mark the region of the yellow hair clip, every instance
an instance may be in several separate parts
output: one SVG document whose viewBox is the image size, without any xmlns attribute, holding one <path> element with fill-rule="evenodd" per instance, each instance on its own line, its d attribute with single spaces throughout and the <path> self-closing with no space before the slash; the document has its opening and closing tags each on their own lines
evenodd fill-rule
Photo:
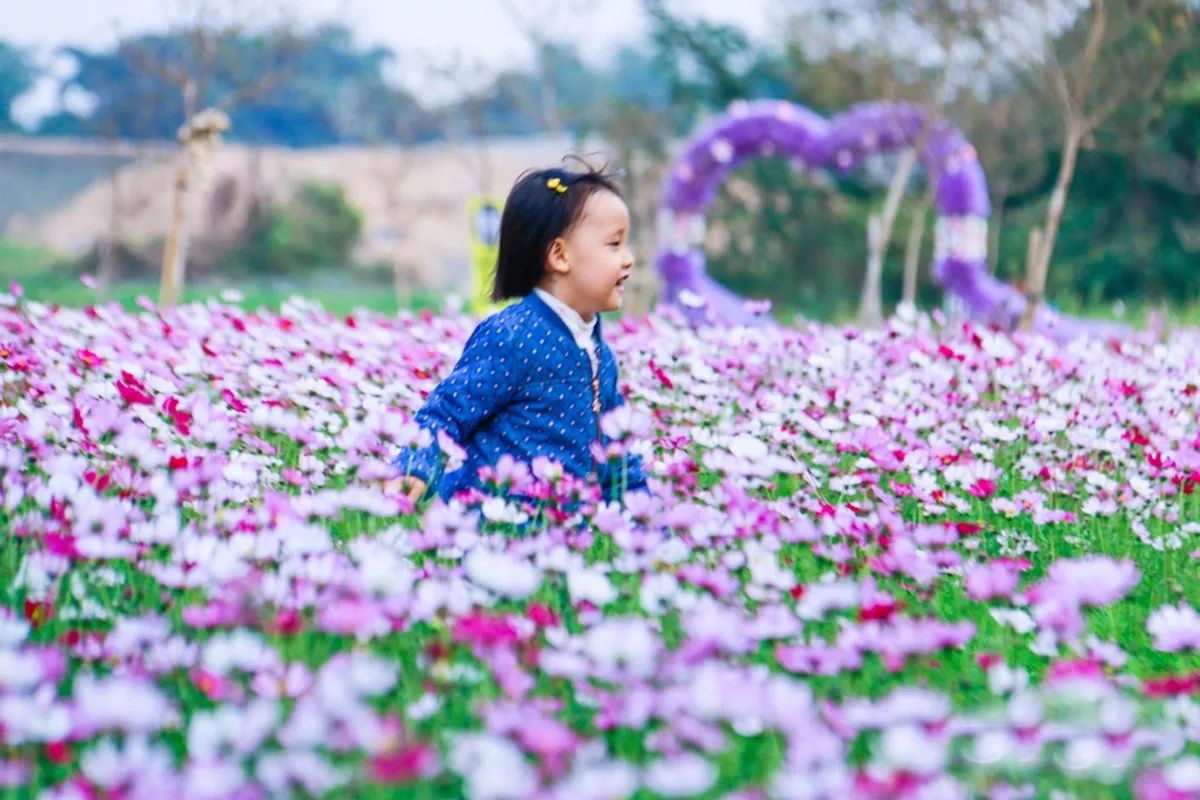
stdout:
<svg viewBox="0 0 1200 800">
<path fill-rule="evenodd" d="M 557 176 L 552 178 L 548 179 L 546 183 L 547 187 L 561 194 L 567 192 L 567 187 Z"/>
</svg>

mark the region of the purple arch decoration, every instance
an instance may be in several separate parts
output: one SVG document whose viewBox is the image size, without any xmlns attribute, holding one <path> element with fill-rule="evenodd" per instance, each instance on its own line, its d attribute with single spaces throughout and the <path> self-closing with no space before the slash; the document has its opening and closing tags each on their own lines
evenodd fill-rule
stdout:
<svg viewBox="0 0 1200 800">
<path fill-rule="evenodd" d="M 705 215 L 726 176 L 746 160 L 759 156 L 782 155 L 800 167 L 849 171 L 868 156 L 900 149 L 917 142 L 925 125 L 925 112 L 909 103 L 876 102 L 857 105 L 828 120 L 802 106 L 779 100 L 740 101 L 691 139 L 667 176 L 659 219 L 659 253 L 655 262 L 663 284 L 665 302 L 680 307 L 692 324 L 756 324 L 764 318 L 747 307 L 747 302 L 706 275 L 703 245 Z M 942 119 L 935 122 L 918 157 L 934 182 L 937 214 L 932 275 L 945 291 L 957 298 L 972 319 L 1012 330 L 1026 307 L 1023 293 L 990 275 L 986 267 L 989 200 L 985 176 L 973 147 L 957 129 Z M 1087 333 L 1106 334 L 1117 331 L 1115 326 L 1070 318 L 1042 305 L 1034 322 L 1037 329 L 1062 341 Z"/>
</svg>

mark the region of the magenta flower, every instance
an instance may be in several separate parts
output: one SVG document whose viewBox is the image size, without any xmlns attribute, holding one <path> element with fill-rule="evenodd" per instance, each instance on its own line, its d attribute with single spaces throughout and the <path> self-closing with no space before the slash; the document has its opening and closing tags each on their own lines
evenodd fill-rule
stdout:
<svg viewBox="0 0 1200 800">
<path fill-rule="evenodd" d="M 988 478 L 980 478 L 971 485 L 968 490 L 971 495 L 980 499 L 985 499 L 992 496 L 995 492 L 997 488 L 995 482 Z"/>
<path fill-rule="evenodd" d="M 512 644 L 518 641 L 519 635 L 516 628 L 507 618 L 489 615 L 483 612 L 474 612 L 458 618 L 455 622 L 452 633 L 455 641 L 487 648 Z"/>
<path fill-rule="evenodd" d="M 413 743 L 400 746 L 396 750 L 372 756 L 368 764 L 367 771 L 372 780 L 387 785 L 408 784 L 435 774 L 440 766 L 436 751 L 431 745 L 424 743 Z"/>
</svg>

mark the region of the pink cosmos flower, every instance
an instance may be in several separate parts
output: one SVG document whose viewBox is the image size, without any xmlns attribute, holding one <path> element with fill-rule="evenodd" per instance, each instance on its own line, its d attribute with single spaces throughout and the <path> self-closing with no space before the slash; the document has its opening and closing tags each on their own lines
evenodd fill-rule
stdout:
<svg viewBox="0 0 1200 800">
<path fill-rule="evenodd" d="M 981 601 L 1010 596 L 1016 588 L 1022 571 L 1029 568 L 1029 562 L 1024 560 L 998 559 L 980 564 L 972 565 L 967 571 L 964 577 L 964 585 L 968 595 L 973 599 Z"/>
<path fill-rule="evenodd" d="M 1122 598 L 1139 580 L 1139 572 L 1135 564 L 1127 559 L 1115 560 L 1107 556 L 1096 555 L 1073 559 L 1061 559 L 1051 564 L 1047 571 L 1047 577 L 1037 584 L 1031 592 L 1031 598 L 1038 602 L 1044 599 L 1054 599 L 1086 606 L 1102 606 L 1110 604 Z"/>
<path fill-rule="evenodd" d="M 251 682 L 251 688 L 260 696 L 266 698 L 277 698 L 282 697 L 295 698 L 307 692 L 313 685 L 313 675 L 303 662 L 292 662 L 285 667 L 266 670 L 256 673 Z"/>
<path fill-rule="evenodd" d="M 1157 650 L 1165 652 L 1179 652 L 1185 650 L 1200 650 L 1200 615 L 1189 605 L 1162 606 L 1152 612 L 1147 622 L 1146 629 L 1153 638 L 1153 647 Z"/>
</svg>

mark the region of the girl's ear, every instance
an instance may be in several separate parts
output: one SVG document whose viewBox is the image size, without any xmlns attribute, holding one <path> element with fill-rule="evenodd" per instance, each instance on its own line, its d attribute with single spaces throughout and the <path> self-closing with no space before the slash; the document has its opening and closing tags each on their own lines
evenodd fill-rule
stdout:
<svg viewBox="0 0 1200 800">
<path fill-rule="evenodd" d="M 566 250 L 565 243 L 562 238 L 555 238 L 551 244 L 547 256 L 547 264 L 550 271 L 556 274 L 564 275 L 569 272 L 569 267 Z"/>
</svg>

